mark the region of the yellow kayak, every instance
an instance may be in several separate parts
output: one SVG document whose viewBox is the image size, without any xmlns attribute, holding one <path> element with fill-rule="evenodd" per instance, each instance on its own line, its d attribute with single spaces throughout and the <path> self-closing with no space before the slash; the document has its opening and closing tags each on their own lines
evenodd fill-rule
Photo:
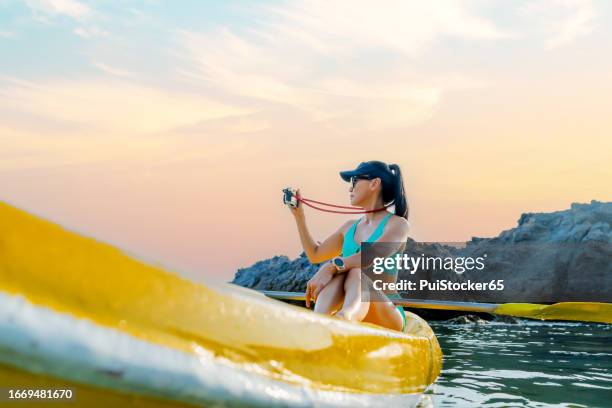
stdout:
<svg viewBox="0 0 612 408">
<path fill-rule="evenodd" d="M 221 406 L 412 406 L 422 400 L 422 394 L 440 374 L 442 356 L 436 337 L 426 322 L 410 313 L 408 333 L 401 333 L 365 323 L 351 323 L 268 298 L 254 291 L 227 284 L 217 285 L 196 283 L 129 257 L 111 246 L 76 234 L 0 202 L 0 384 L 24 388 L 71 389 L 76 402 L 84 406 L 105 406 L 128 403 L 140 406 L 208 405 Z"/>
</svg>

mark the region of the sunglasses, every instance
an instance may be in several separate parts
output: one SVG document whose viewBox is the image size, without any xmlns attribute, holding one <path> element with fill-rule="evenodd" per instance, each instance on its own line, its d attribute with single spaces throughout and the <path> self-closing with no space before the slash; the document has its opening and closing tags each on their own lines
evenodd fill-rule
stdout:
<svg viewBox="0 0 612 408">
<path fill-rule="evenodd" d="M 353 176 L 350 178 L 351 188 L 352 189 L 354 189 L 356 184 L 358 180 L 371 180 L 374 178 L 368 175 L 362 175 L 360 176 Z"/>
</svg>

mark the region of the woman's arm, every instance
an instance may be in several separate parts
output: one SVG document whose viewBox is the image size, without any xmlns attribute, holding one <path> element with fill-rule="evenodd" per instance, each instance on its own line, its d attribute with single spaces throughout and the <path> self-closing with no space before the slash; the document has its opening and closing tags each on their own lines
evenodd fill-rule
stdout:
<svg viewBox="0 0 612 408">
<path fill-rule="evenodd" d="M 307 226 L 303 208 L 301 204 L 298 208 L 291 209 L 295 219 L 298 230 L 301 243 L 305 253 L 311 263 L 316 264 L 321 263 L 334 257 L 340 254 L 342 250 L 343 238 L 343 234 L 348 225 L 353 221 L 348 221 L 321 243 L 317 244 L 313 238 Z"/>
</svg>

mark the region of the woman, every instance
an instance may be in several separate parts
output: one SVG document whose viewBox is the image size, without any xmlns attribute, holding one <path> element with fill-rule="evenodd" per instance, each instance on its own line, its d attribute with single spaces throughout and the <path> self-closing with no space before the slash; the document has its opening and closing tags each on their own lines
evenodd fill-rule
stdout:
<svg viewBox="0 0 612 408">
<path fill-rule="evenodd" d="M 409 225 L 407 220 L 408 210 L 400 167 L 395 164 L 388 165 L 379 161 L 362 162 L 355 170 L 340 172 L 340 176 L 351 184 L 349 188 L 351 205 L 363 208 L 366 212 L 362 218 L 346 222 L 334 233 L 321 243 L 316 243 L 308 230 L 302 205 L 291 209 L 296 221 L 302 246 L 310 262 L 316 265 L 333 258 L 333 261 L 322 265 L 315 275 L 308 281 L 306 292 L 306 305 L 310 308 L 310 299 L 315 302 L 314 311 L 333 315 L 346 320 L 368 322 L 392 329 L 404 331 L 406 327 L 406 320 L 403 308 L 394 306 L 387 296 L 377 291 L 377 301 L 371 302 L 362 295 L 361 256 L 359 251 L 362 241 L 397 243 L 396 247 L 390 244 L 388 256 L 403 249 L 408 236 Z M 394 282 L 397 278 L 397 270 L 387 271 L 379 278 L 386 282 Z M 385 209 L 393 203 L 395 215 Z M 365 283 L 371 283 L 364 274 Z"/>
</svg>

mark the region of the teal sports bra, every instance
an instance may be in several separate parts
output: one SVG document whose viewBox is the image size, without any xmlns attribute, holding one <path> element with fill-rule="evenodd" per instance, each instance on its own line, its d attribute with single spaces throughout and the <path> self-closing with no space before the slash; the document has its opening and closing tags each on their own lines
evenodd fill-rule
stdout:
<svg viewBox="0 0 612 408">
<path fill-rule="evenodd" d="M 347 231 L 344 237 L 342 249 L 342 257 L 350 256 L 360 251 L 360 245 L 356 243 L 354 238 L 355 232 L 357 225 L 361 220 L 361 218 L 351 225 L 351 227 Z M 388 213 L 379 224 L 375 230 L 368 239 L 363 242 L 375 242 L 382 234 L 389 218 L 394 214 Z M 394 265 L 394 267 L 390 269 L 385 269 L 384 273 L 387 274 L 393 275 L 397 274 L 397 269 Z"/>
</svg>

